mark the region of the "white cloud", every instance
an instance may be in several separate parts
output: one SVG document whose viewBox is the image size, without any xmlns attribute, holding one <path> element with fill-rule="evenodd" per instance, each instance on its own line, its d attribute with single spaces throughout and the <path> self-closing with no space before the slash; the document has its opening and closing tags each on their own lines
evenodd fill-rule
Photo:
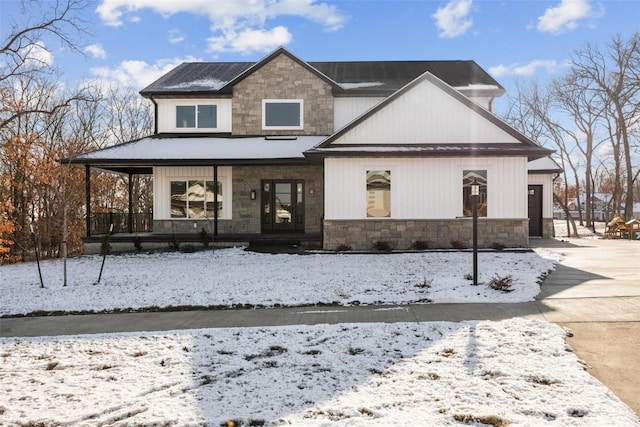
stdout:
<svg viewBox="0 0 640 427">
<path fill-rule="evenodd" d="M 102 0 L 96 11 L 105 24 L 115 26 L 122 25 L 127 16 L 143 9 L 148 9 L 165 17 L 180 13 L 189 13 L 207 17 L 211 23 L 212 36 L 208 39 L 211 51 L 234 51 L 246 53 L 255 50 L 266 51 L 280 44 L 288 43 L 292 38 L 287 28 L 280 26 L 269 28 L 265 23 L 270 19 L 285 16 L 299 17 L 320 24 L 328 30 L 337 30 L 343 26 L 346 19 L 335 6 L 313 0 L 185 0 L 181 1 L 169 0 Z M 242 40 L 235 40 L 239 36 Z"/>
<path fill-rule="evenodd" d="M 168 58 L 159 60 L 152 64 L 149 64 L 144 61 L 133 60 L 123 61 L 115 68 L 103 67 L 99 67 L 91 68 L 91 72 L 97 79 L 106 83 L 112 83 L 120 87 L 130 87 L 139 90 L 145 87 L 183 62 L 199 62 L 203 59 L 190 56 L 184 58 Z"/>
<path fill-rule="evenodd" d="M 489 72 L 493 77 L 512 76 L 534 76 L 540 69 L 544 70 L 548 73 L 554 73 L 565 64 L 560 64 L 554 60 L 543 60 L 537 59 L 523 65 L 515 64 L 506 65 L 502 64 L 489 68 Z"/>
<path fill-rule="evenodd" d="M 588 0 L 561 0 L 559 5 L 546 9 L 544 14 L 538 18 L 537 29 L 542 32 L 547 32 L 555 34 L 573 30 L 578 26 L 578 21 L 587 18 L 593 10 Z"/>
<path fill-rule="evenodd" d="M 208 39 L 210 51 L 231 51 L 248 53 L 258 51 L 270 51 L 280 46 L 288 44 L 293 37 L 285 27 L 279 26 L 268 31 L 264 30 L 254 30 L 248 29 L 244 30 L 239 33 L 231 32 L 227 32 L 218 37 L 212 37 Z"/>
<path fill-rule="evenodd" d="M 24 66 L 31 69 L 47 67 L 51 66 L 53 64 L 54 60 L 53 54 L 47 49 L 44 43 L 40 41 L 36 41 L 22 48 L 19 53 L 24 58 Z"/>
<path fill-rule="evenodd" d="M 173 44 L 179 43 L 185 40 L 185 37 L 183 33 L 178 29 L 174 28 L 168 31 L 168 41 Z"/>
<path fill-rule="evenodd" d="M 431 16 L 436 20 L 436 25 L 440 31 L 439 35 L 442 38 L 453 38 L 461 36 L 471 28 L 472 24 L 472 20 L 469 15 L 471 11 L 472 0 L 452 0 L 445 6 L 437 9 L 437 11 Z"/>
<path fill-rule="evenodd" d="M 102 59 L 106 58 L 106 52 L 102 46 L 101 44 L 93 44 L 86 46 L 82 51 L 88 54 L 94 58 L 98 58 Z"/>
</svg>

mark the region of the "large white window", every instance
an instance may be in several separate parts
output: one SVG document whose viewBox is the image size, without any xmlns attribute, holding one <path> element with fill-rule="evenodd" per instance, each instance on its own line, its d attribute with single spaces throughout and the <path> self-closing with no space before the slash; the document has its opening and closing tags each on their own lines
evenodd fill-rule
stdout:
<svg viewBox="0 0 640 427">
<path fill-rule="evenodd" d="M 262 110 L 262 127 L 266 130 L 299 130 L 303 129 L 303 99 L 268 99 L 263 101 Z"/>
<path fill-rule="evenodd" d="M 195 219 L 214 218 L 215 206 L 214 199 L 215 190 L 214 181 L 198 180 L 170 180 L 171 204 L 171 218 L 182 218 Z M 217 192 L 218 196 L 218 218 L 223 218 L 223 209 L 222 184 L 219 180 Z"/>
<path fill-rule="evenodd" d="M 366 173 L 367 211 L 367 217 L 391 217 L 391 175 L 390 170 L 367 170 Z"/>
<path fill-rule="evenodd" d="M 176 128 L 209 128 L 213 129 L 217 128 L 217 105 L 181 105 L 176 107 Z"/>
</svg>

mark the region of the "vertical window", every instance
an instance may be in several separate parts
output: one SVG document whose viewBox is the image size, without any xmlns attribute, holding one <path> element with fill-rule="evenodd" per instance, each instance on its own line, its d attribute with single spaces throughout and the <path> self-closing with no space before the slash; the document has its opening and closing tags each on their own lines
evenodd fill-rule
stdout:
<svg viewBox="0 0 640 427">
<path fill-rule="evenodd" d="M 217 128 L 217 105 L 191 105 L 189 106 L 176 106 L 176 128 Z"/>
<path fill-rule="evenodd" d="M 176 106 L 176 128 L 194 128 L 196 123 L 195 112 L 195 106 Z"/>
<path fill-rule="evenodd" d="M 198 105 L 198 115 L 197 128 L 217 128 L 217 105 Z"/>
<path fill-rule="evenodd" d="M 171 218 L 189 218 L 194 219 L 213 218 L 215 210 L 214 196 L 215 192 L 214 181 L 196 180 L 170 181 L 171 197 Z M 218 181 L 218 217 L 222 218 L 222 185 Z"/>
<path fill-rule="evenodd" d="M 303 129 L 303 100 L 263 100 L 263 129 L 285 130 L 290 129 Z"/>
<path fill-rule="evenodd" d="M 389 170 L 374 170 L 366 172 L 367 206 L 367 217 L 390 217 L 391 211 L 390 200 L 391 182 Z"/>
<path fill-rule="evenodd" d="M 472 209 L 471 186 L 474 181 L 479 185 L 478 208 L 478 217 L 487 217 L 487 170 L 463 170 L 463 216 L 468 217 L 473 215 Z"/>
</svg>

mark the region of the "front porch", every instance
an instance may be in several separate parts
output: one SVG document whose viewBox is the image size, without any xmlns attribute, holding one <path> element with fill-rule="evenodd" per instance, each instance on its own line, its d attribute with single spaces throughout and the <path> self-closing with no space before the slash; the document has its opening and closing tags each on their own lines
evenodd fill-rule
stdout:
<svg viewBox="0 0 640 427">
<path fill-rule="evenodd" d="M 297 247 L 305 249 L 322 249 L 322 233 L 255 234 L 246 233 L 241 234 L 208 234 L 209 247 L 219 248 L 239 246 L 249 247 L 250 245 L 259 247 L 292 248 Z M 133 252 L 138 250 L 137 243 L 142 251 L 157 250 L 171 248 L 181 250 L 199 249 L 204 247 L 203 238 L 199 232 L 190 233 L 166 234 L 147 232 L 141 233 L 122 233 L 111 235 L 109 239 L 112 252 Z M 93 235 L 84 239 L 84 254 L 97 254 L 101 252 L 101 246 L 107 233 L 99 235 Z"/>
</svg>

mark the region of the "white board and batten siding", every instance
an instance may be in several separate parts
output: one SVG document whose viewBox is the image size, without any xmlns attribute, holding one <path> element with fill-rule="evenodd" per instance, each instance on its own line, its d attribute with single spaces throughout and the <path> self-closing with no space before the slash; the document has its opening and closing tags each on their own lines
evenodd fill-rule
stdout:
<svg viewBox="0 0 640 427">
<path fill-rule="evenodd" d="M 436 144 L 479 143 L 521 143 L 514 136 L 488 120 L 478 112 L 431 82 L 425 79 L 378 111 L 366 121 L 350 129 L 332 144 L 403 144 L 407 143 Z"/>
<path fill-rule="evenodd" d="M 553 174 L 528 174 L 528 185 L 543 185 L 542 214 L 542 218 L 553 218 Z"/>
<path fill-rule="evenodd" d="M 384 97 L 338 97 L 334 99 L 334 130 L 337 131 L 384 100 Z"/>
<path fill-rule="evenodd" d="M 199 98 L 194 98 L 190 99 L 156 99 L 158 106 L 158 133 L 177 133 L 228 132 L 232 132 L 232 100 L 228 98 L 217 99 Z M 217 105 L 217 128 L 180 128 L 176 127 L 176 106 L 196 105 Z"/>
<path fill-rule="evenodd" d="M 463 170 L 487 170 L 488 218 L 513 219 L 527 218 L 527 159 L 523 157 L 493 157 L 488 158 L 325 158 L 325 218 L 331 220 L 366 218 L 366 172 L 373 170 L 389 170 L 391 174 L 391 219 L 447 219 L 461 217 L 463 213 Z"/>
<path fill-rule="evenodd" d="M 153 179 L 154 209 L 154 220 L 161 220 L 171 219 L 170 182 L 180 180 L 204 180 L 213 181 L 214 173 L 213 166 L 209 167 L 193 167 L 185 166 L 183 167 L 154 167 Z M 222 208 L 222 217 L 219 219 L 231 219 L 232 213 L 232 167 L 221 167 L 218 167 L 218 181 L 221 182 L 223 203 Z"/>
</svg>

